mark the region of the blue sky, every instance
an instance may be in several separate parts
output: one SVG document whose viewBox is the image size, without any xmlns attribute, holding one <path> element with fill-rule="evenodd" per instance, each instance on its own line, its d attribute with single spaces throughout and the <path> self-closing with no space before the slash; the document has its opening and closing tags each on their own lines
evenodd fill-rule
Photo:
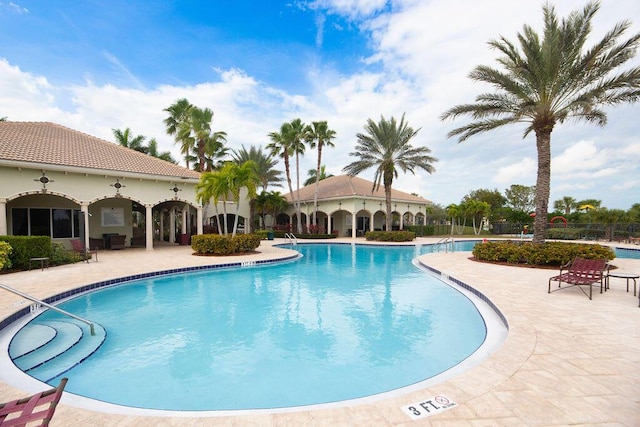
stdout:
<svg viewBox="0 0 640 427">
<path fill-rule="evenodd" d="M 329 173 L 337 174 L 354 159 L 349 155 L 367 119 L 405 115 L 411 127 L 421 129 L 413 145 L 428 146 L 439 160 L 433 176 L 419 170 L 416 175 L 400 175 L 394 186 L 403 191 L 414 192 L 439 204 L 457 203 L 471 190 L 483 188 L 504 190 L 512 184 L 531 185 L 535 184 L 536 157 L 534 136 L 522 139 L 524 127 L 516 125 L 477 136 L 462 144 L 446 137 L 447 132 L 467 121 L 441 122 L 438 117 L 453 105 L 470 102 L 485 89 L 466 77 L 473 67 L 480 64 L 495 66 L 496 53 L 489 49 L 486 42 L 501 35 L 513 40 L 524 23 L 540 28 L 542 2 L 526 0 L 494 0 L 454 2 L 439 0 L 189 1 L 0 1 L 0 115 L 16 121 L 51 121 L 112 141 L 112 130 L 130 127 L 133 133 L 157 138 L 162 150 L 171 150 L 178 159 L 178 149 L 163 128 L 164 108 L 183 96 L 198 106 L 214 110 L 214 130 L 226 130 L 230 147 L 268 144 L 268 133 L 278 129 L 281 123 L 299 117 L 304 121 L 326 120 L 337 133 L 336 147 L 323 152 Z M 607 127 L 571 122 L 556 127 L 552 135 L 551 202 L 564 196 L 601 199 L 605 207 L 626 209 L 640 201 L 640 127 L 638 117 L 640 104 L 610 109 Z M 594 21 L 593 35 L 598 37 L 624 18 L 634 22 L 627 36 L 640 31 L 640 3 L 635 0 L 603 0 Z M 584 5 L 584 0 L 561 0 L 556 7 L 560 16 Z M 308 152 L 302 162 L 302 172 L 315 166 L 315 152 Z M 630 65 L 639 65 L 637 57 Z"/>
</svg>

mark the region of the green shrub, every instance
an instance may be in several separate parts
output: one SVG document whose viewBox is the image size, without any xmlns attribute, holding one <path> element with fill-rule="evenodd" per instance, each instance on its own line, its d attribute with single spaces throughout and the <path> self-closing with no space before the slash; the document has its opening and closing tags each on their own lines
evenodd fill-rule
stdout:
<svg viewBox="0 0 640 427">
<path fill-rule="evenodd" d="M 269 231 L 267 230 L 259 230 L 255 231 L 255 234 L 260 237 L 261 240 L 265 240 L 269 237 L 268 236 Z"/>
<path fill-rule="evenodd" d="M 228 255 L 245 252 L 253 252 L 260 244 L 260 237 L 255 234 L 244 234 L 233 237 L 214 234 L 207 234 L 205 235 L 196 235 L 192 236 L 191 243 L 192 249 L 199 255 Z"/>
<path fill-rule="evenodd" d="M 406 231 L 410 231 L 414 232 L 416 236 L 420 237 L 425 236 L 430 236 L 435 235 L 435 227 L 432 225 L 408 225 L 410 226 L 405 226 L 404 230 Z"/>
<path fill-rule="evenodd" d="M 585 230 L 581 228 L 550 228 L 545 231 L 545 239 L 568 240 L 578 240 L 582 238 L 585 232 Z"/>
<path fill-rule="evenodd" d="M 6 242 L 13 248 L 9 258 L 12 268 L 21 269 L 27 269 L 29 265 L 29 259 L 36 257 L 50 257 L 52 248 L 50 236 L 0 236 L 0 241 Z"/>
<path fill-rule="evenodd" d="M 476 245 L 473 250 L 473 254 L 476 259 L 484 261 L 545 266 L 561 266 L 577 257 L 592 259 L 605 259 L 610 260 L 615 258 L 614 250 L 609 247 L 593 244 L 583 244 L 560 242 L 547 242 L 540 244 L 507 240 L 508 241 L 488 241 Z"/>
<path fill-rule="evenodd" d="M 4 269 L 5 268 L 11 268 L 12 264 L 9 256 L 12 252 L 12 248 L 9 243 L 1 241 L 0 242 L 0 270 Z"/>
<path fill-rule="evenodd" d="M 79 262 L 84 260 L 81 255 L 71 250 L 66 249 L 63 244 L 56 242 L 52 243 L 50 259 L 50 265 L 61 265 Z"/>
<path fill-rule="evenodd" d="M 416 234 L 411 231 L 403 231 L 370 231 L 365 234 L 366 240 L 371 241 L 380 241 L 397 242 L 414 241 Z"/>
</svg>

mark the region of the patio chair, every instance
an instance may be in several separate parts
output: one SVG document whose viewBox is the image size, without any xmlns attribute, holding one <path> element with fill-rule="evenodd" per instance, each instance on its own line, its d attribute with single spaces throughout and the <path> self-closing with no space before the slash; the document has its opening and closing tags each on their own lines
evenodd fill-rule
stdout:
<svg viewBox="0 0 640 427">
<path fill-rule="evenodd" d="M 558 289 L 554 289 L 553 291 L 564 289 L 571 287 L 576 286 L 592 300 L 592 284 L 600 282 L 600 294 L 603 290 L 605 277 L 604 272 L 607 267 L 607 260 L 601 259 L 586 259 L 578 257 L 571 262 L 562 266 L 559 274 L 550 278 L 549 281 L 548 293 L 552 293 L 551 286 L 551 281 L 558 281 Z M 589 294 L 586 293 L 582 286 L 589 286 Z M 570 286 L 561 287 L 562 283 L 568 284 Z"/>
<path fill-rule="evenodd" d="M 124 249 L 125 247 L 126 235 L 114 235 L 110 236 L 110 249 L 114 250 L 115 249 Z"/>
<path fill-rule="evenodd" d="M 71 239 L 70 241 L 72 248 L 73 252 L 79 255 L 83 261 L 89 262 L 89 258 L 90 260 L 95 255 L 95 261 L 98 261 L 98 248 L 91 249 L 86 248 L 81 240 L 77 239 Z"/>
<path fill-rule="evenodd" d="M 65 386 L 67 382 L 67 378 L 63 378 L 57 387 L 33 395 L 29 397 L 24 398 L 5 403 L 0 403 L 0 425 L 4 427 L 16 427 L 28 425 L 31 426 L 48 426 L 52 418 Z M 39 424 L 33 424 L 39 421 Z"/>
</svg>

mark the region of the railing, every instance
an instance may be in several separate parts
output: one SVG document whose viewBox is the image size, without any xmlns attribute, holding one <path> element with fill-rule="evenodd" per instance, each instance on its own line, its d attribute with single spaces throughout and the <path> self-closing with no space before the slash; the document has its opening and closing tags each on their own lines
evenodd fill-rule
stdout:
<svg viewBox="0 0 640 427">
<path fill-rule="evenodd" d="M 285 239 L 287 239 L 289 243 L 293 244 L 297 244 L 297 240 L 296 236 L 292 233 L 285 233 L 284 235 Z"/>
<path fill-rule="evenodd" d="M 451 245 L 451 250 L 453 253 L 453 249 L 454 239 L 450 237 L 440 239 L 437 243 L 436 241 L 435 248 L 439 250 L 440 252 L 440 248 L 444 245 L 445 252 L 448 252 L 448 246 Z"/>
<path fill-rule="evenodd" d="M 95 334 L 94 328 L 94 324 L 90 321 L 80 317 L 61 309 L 51 305 L 43 301 L 37 299 L 29 295 L 15 289 L 1 283 L 0 284 L 0 288 L 4 289 L 14 294 L 22 297 L 35 303 L 40 306 L 44 306 L 55 311 L 72 318 L 84 323 L 89 326 L 91 335 L 94 336 Z"/>
</svg>

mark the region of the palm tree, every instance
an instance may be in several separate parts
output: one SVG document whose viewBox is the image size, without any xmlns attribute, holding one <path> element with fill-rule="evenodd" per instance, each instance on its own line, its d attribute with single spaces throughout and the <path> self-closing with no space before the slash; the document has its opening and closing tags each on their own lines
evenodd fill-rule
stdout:
<svg viewBox="0 0 640 427">
<path fill-rule="evenodd" d="M 162 111 L 169 112 L 169 116 L 164 121 L 166 128 L 167 135 L 175 135 L 175 143 L 180 143 L 181 147 L 181 152 L 184 156 L 189 155 L 191 148 L 190 141 L 183 141 L 181 138 L 185 137 L 178 132 L 183 125 L 183 123 L 189 121 L 190 111 L 194 106 L 185 98 L 183 98 L 178 100 L 169 107 Z M 189 159 L 185 162 L 188 169 L 190 167 Z"/>
<path fill-rule="evenodd" d="M 302 142 L 304 126 L 300 119 L 295 119 L 290 122 L 281 124 L 280 132 L 270 132 L 269 136 L 272 142 L 267 145 L 267 148 L 271 150 L 272 155 L 278 155 L 283 159 L 285 166 L 285 172 L 289 190 L 293 200 L 297 216 L 298 230 L 302 231 L 299 197 L 293 190 L 291 181 L 290 156 L 295 154 L 296 158 L 297 182 L 297 187 L 299 191 L 299 155 L 304 152 L 304 143 Z"/>
<path fill-rule="evenodd" d="M 251 160 L 239 165 L 233 162 L 227 162 L 223 169 L 227 174 L 230 184 L 229 186 L 232 197 L 235 204 L 235 218 L 232 236 L 236 235 L 238 224 L 240 201 L 240 197 L 241 189 L 246 188 L 248 193 L 247 196 L 250 200 L 255 198 L 257 186 L 259 185 L 259 180 L 256 171 L 256 165 Z M 250 225 L 247 230 L 250 231 Z"/>
<path fill-rule="evenodd" d="M 274 159 L 274 154 L 264 154 L 261 147 L 251 146 L 248 151 L 243 145 L 240 150 L 232 150 L 232 158 L 237 164 L 241 164 L 249 160 L 253 161 L 256 165 L 256 172 L 259 178 L 263 192 L 267 191 L 268 186 L 282 186 L 281 183 L 283 179 L 281 176 L 282 172 L 274 168 L 278 161 Z"/>
<path fill-rule="evenodd" d="M 205 170 L 210 171 L 221 168 L 224 163 L 222 159 L 226 156 L 229 150 L 224 144 L 226 143 L 226 132 L 219 131 L 213 133 L 208 136 L 205 136 L 204 145 L 204 154 Z"/>
<path fill-rule="evenodd" d="M 228 181 L 224 175 L 219 172 L 206 172 L 201 175 L 199 183 L 196 186 L 196 199 L 203 205 L 209 204 L 212 200 L 215 212 L 218 233 L 227 235 L 226 203 L 223 203 L 224 217 L 224 231 L 220 221 L 220 216 L 218 206 L 219 199 L 226 200 L 229 192 Z"/>
<path fill-rule="evenodd" d="M 112 129 L 113 134 L 115 139 L 118 144 L 122 146 L 127 148 L 144 153 L 147 153 L 147 148 L 143 144 L 146 138 L 146 136 L 140 135 L 133 137 L 130 128 L 127 127 L 124 131 L 117 129 Z"/>
<path fill-rule="evenodd" d="M 318 196 L 319 182 L 321 178 L 321 165 L 322 151 L 324 146 L 333 147 L 334 145 L 331 140 L 335 138 L 336 132 L 328 128 L 328 124 L 327 121 L 317 121 L 305 127 L 305 138 L 311 149 L 317 148 L 317 164 L 315 176 L 314 207 L 313 205 L 313 219 L 312 224 L 317 226 L 317 211 L 318 207 L 317 200 Z M 305 186 L 308 185 L 305 181 Z"/>
<path fill-rule="evenodd" d="M 462 210 L 461 206 L 460 206 L 456 204 L 451 204 L 446 207 L 447 216 L 451 218 L 451 236 L 453 236 L 455 227 L 458 222 L 459 224 L 459 218 L 461 214 Z"/>
<path fill-rule="evenodd" d="M 262 217 L 262 222 L 263 226 L 266 226 L 265 217 L 267 213 L 272 215 L 272 226 L 274 225 L 278 213 L 286 209 L 288 205 L 287 199 L 278 191 L 274 191 L 270 192 L 262 191 L 260 195 L 257 196 L 256 201 L 256 209 Z"/>
<path fill-rule="evenodd" d="M 448 137 L 459 136 L 459 143 L 474 135 L 513 123 L 528 122 L 524 137 L 535 132 L 538 158 L 535 204 L 534 243 L 544 243 L 550 188 L 551 134 L 556 124 L 573 118 L 605 126 L 607 118 L 601 107 L 637 101 L 640 96 L 640 67 L 634 67 L 616 74 L 612 72 L 635 56 L 640 34 L 636 34 L 618 44 L 618 40 L 631 25 L 627 20 L 619 23 L 589 50 L 583 49 L 591 31 L 591 20 L 600 7 L 598 2 L 590 2 L 580 11 L 575 11 L 560 22 L 552 5 L 543 6 L 544 30 L 541 38 L 531 26 L 525 25 L 518 37 L 521 53 L 516 45 L 503 37 L 488 44 L 505 55 L 497 60 L 505 71 L 479 65 L 470 74 L 471 79 L 493 85 L 498 92 L 482 94 L 476 97 L 476 103 L 456 106 L 442 114 L 442 120 L 465 115 L 471 116 L 472 122 L 449 132 Z"/>
<path fill-rule="evenodd" d="M 194 150 L 197 156 L 198 162 L 198 166 L 196 170 L 201 171 L 205 171 L 206 167 L 206 161 L 205 146 L 207 141 L 211 136 L 211 122 L 213 118 L 213 111 L 208 108 L 202 109 L 193 105 L 189 110 L 189 114 L 186 121 L 180 123 L 177 136 L 182 143 L 187 145 L 182 147 L 183 151 L 188 147 L 189 150 Z"/>
<path fill-rule="evenodd" d="M 158 152 L 158 144 L 156 139 L 152 138 L 149 142 L 147 149 L 147 153 L 152 156 L 172 163 L 177 164 L 176 160 L 172 156 L 169 151 Z"/>
<path fill-rule="evenodd" d="M 327 174 L 325 165 L 321 165 L 320 170 L 319 179 L 316 179 L 318 175 L 317 174 L 317 169 L 309 169 L 308 172 L 307 176 L 308 176 L 307 180 L 303 183 L 303 186 L 307 186 L 330 177 L 332 177 L 335 175 L 331 174 Z"/>
<path fill-rule="evenodd" d="M 469 214 L 472 218 L 472 222 L 474 234 L 479 235 L 482 229 L 482 223 L 483 219 L 489 215 L 490 211 L 490 205 L 486 202 L 474 199 L 470 199 L 463 202 L 462 204 L 465 214 Z"/>
<path fill-rule="evenodd" d="M 415 169 L 420 168 L 431 174 L 436 170 L 432 164 L 438 160 L 428 155 L 432 151 L 426 147 L 414 147 L 410 145 L 410 140 L 420 131 L 411 128 L 404 120 L 404 113 L 399 124 L 393 116 L 389 121 L 382 116 L 378 124 L 369 118 L 365 127 L 366 134 L 358 133 L 355 151 L 349 154 L 360 159 L 346 166 L 343 170 L 350 176 L 354 176 L 372 167 L 376 167 L 372 191 L 378 189 L 382 181 L 384 186 L 386 207 L 386 231 L 391 230 L 392 215 L 391 206 L 391 190 L 394 177 L 398 177 L 398 169 L 415 174 Z"/>
<path fill-rule="evenodd" d="M 562 197 L 564 198 L 554 201 L 554 208 L 558 211 L 563 211 L 565 215 L 570 215 L 572 209 L 575 209 L 577 206 L 577 201 L 573 197 L 567 196 Z"/>
</svg>

